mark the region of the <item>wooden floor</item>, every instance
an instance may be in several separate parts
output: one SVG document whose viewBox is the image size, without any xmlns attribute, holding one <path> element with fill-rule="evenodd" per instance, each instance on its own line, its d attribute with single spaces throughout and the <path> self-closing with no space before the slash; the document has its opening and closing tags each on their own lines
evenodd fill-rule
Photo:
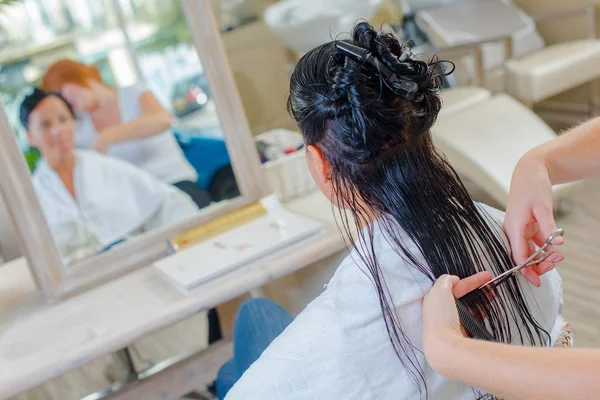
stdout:
<svg viewBox="0 0 600 400">
<path fill-rule="evenodd" d="M 563 280 L 563 297 L 565 305 L 564 316 L 572 326 L 575 337 L 575 347 L 600 347 L 600 178 L 582 182 L 573 188 L 574 192 L 569 197 L 572 202 L 569 206 L 571 212 L 558 218 L 557 225 L 565 230 L 565 243 L 562 249 L 565 255 L 565 260 L 558 266 L 558 270 Z"/>
<path fill-rule="evenodd" d="M 588 180 L 577 185 L 569 196 L 570 212 L 558 218 L 558 226 L 566 230 L 564 247 L 565 261 L 558 267 L 564 283 L 565 318 L 571 323 L 575 336 L 576 347 L 600 347 L 600 180 Z M 110 363 L 110 357 L 104 357 L 30 391 L 15 397 L 14 400 L 74 400 L 90 392 L 106 386 L 108 382 L 103 372 Z M 149 360 L 160 360 L 175 354 L 195 348 L 201 342 L 200 338 L 204 333 L 197 327 L 202 326 L 197 319 L 192 318 L 140 342 L 135 347 Z M 233 317 L 237 302 L 224 309 L 228 322 Z"/>
</svg>

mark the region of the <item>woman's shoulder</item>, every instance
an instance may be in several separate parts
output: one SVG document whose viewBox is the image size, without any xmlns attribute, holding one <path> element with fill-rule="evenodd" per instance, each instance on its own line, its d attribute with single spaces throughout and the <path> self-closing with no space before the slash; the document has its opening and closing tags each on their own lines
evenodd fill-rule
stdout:
<svg viewBox="0 0 600 400">
<path fill-rule="evenodd" d="M 375 227 L 372 238 L 369 242 L 375 256 L 373 257 L 358 248 L 353 250 L 340 265 L 327 286 L 326 292 L 334 301 L 337 306 L 352 308 L 351 318 L 375 317 L 381 313 L 379 294 L 384 288 L 395 307 L 400 307 L 413 302 L 422 298 L 431 287 L 432 281 L 427 275 L 421 272 L 405 254 L 401 254 L 390 242 L 380 227 Z M 411 256 L 412 260 L 424 265 L 425 260 L 412 240 L 400 234 L 404 246 Z M 373 276 L 376 270 L 378 276 Z"/>
<path fill-rule="evenodd" d="M 474 203 L 480 213 L 489 220 L 501 224 L 503 224 L 505 212 L 493 207 L 483 203 L 475 202 Z"/>
<path fill-rule="evenodd" d="M 138 185 L 167 186 L 142 169 L 130 163 L 118 158 L 91 150 L 85 149 L 76 149 L 77 162 L 81 164 L 86 174 L 90 174 L 101 175 L 104 179 L 124 181 L 130 181 Z"/>
<path fill-rule="evenodd" d="M 80 162 L 87 164 L 94 164 L 99 165 L 110 168 L 110 167 L 121 168 L 124 164 L 128 165 L 126 162 L 96 151 L 88 149 L 76 149 L 75 152 L 78 164 Z"/>
<path fill-rule="evenodd" d="M 144 84 L 139 82 L 131 85 L 118 88 L 117 92 L 118 94 L 118 102 L 121 115 L 121 121 L 124 123 L 128 122 L 137 118 L 142 114 L 140 102 L 143 95 L 149 92 L 148 87 Z M 147 143 L 147 137 L 144 141 Z"/>
<path fill-rule="evenodd" d="M 149 90 L 145 84 L 140 82 L 136 82 L 136 83 L 118 88 L 117 90 L 119 98 L 126 99 L 136 99 L 144 93 Z"/>
</svg>

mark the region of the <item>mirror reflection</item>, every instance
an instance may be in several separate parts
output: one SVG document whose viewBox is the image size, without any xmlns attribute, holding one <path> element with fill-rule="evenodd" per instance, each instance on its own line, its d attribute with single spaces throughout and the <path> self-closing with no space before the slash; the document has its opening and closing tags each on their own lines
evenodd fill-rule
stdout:
<svg viewBox="0 0 600 400">
<path fill-rule="evenodd" d="M 138 1 L 135 7 L 128 7 L 129 2 L 86 2 L 77 7 L 78 13 L 66 19 L 44 19 L 48 6 L 36 1 L 24 1 L 34 12 L 28 23 L 34 25 L 36 11 L 43 22 L 42 27 L 54 26 L 50 41 L 39 36 L 39 26 L 32 32 L 34 44 L 28 47 L 24 58 L 13 57 L 9 51 L 2 61 L 3 99 L 9 114 L 15 118 L 15 127 L 32 174 L 32 182 L 60 253 L 68 265 L 106 251 L 136 236 L 188 219 L 209 205 L 239 195 L 210 88 L 195 50 L 178 1 Z M 60 14 L 60 9 L 54 9 L 55 17 Z"/>
</svg>

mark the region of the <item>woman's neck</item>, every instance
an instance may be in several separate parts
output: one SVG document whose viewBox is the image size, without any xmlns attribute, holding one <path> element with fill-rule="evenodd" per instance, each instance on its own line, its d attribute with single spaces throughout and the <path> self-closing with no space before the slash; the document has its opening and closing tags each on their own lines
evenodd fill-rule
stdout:
<svg viewBox="0 0 600 400">
<path fill-rule="evenodd" d="M 60 176 L 68 175 L 72 175 L 76 160 L 75 154 L 71 153 L 69 156 L 59 160 L 47 160 L 48 165 Z"/>
<path fill-rule="evenodd" d="M 380 214 L 367 205 L 366 205 L 364 201 L 357 199 L 356 202 L 356 209 L 360 210 L 360 214 L 362 218 L 360 218 L 358 222 L 358 226 L 360 230 L 364 229 L 365 227 L 375 221 L 381 217 L 381 214 Z"/>
<path fill-rule="evenodd" d="M 70 156 L 60 160 L 51 161 L 47 161 L 49 166 L 56 172 L 71 195 L 75 198 L 75 191 L 73 177 L 73 173 L 76 161 L 75 153 L 71 153 Z"/>
</svg>

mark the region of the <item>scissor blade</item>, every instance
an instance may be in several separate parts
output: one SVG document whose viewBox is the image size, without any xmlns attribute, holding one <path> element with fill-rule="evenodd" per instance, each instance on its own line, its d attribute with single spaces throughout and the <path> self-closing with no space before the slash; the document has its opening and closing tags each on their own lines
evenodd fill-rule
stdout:
<svg viewBox="0 0 600 400">
<path fill-rule="evenodd" d="M 497 276 L 481 286 L 477 289 L 481 289 L 489 285 L 493 285 L 496 286 L 505 281 L 506 279 L 520 271 L 523 268 L 538 264 L 543 261 L 553 253 L 551 252 L 546 252 L 542 250 L 547 246 L 543 246 L 534 253 L 533 256 L 542 255 L 541 257 L 532 259 L 530 256 L 527 261 L 512 268 Z"/>
</svg>

